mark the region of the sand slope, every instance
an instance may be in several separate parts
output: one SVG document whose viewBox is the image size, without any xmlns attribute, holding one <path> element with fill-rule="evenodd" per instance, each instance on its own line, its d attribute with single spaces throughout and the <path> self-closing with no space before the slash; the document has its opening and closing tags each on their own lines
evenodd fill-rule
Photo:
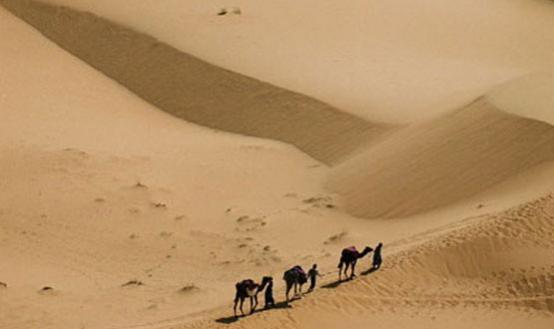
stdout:
<svg viewBox="0 0 554 329">
<path fill-rule="evenodd" d="M 1 4 L 26 21 L 62 47 L 162 110 L 191 122 L 218 129 L 247 135 L 274 139 L 293 144 L 316 159 L 328 163 L 332 163 L 344 157 L 384 132 L 386 125 L 372 124 L 313 99 L 212 65 L 178 50 L 149 36 L 110 22 L 95 15 L 33 1 L 20 1 L 2 0 Z"/>
<path fill-rule="evenodd" d="M 442 115 L 433 120 L 390 132 L 385 125 L 373 125 L 322 103 L 210 65 L 159 42 L 91 15 L 28 1 L 0 0 L 4 4 L 78 57 L 73 56 L 0 6 L 0 173 L 0 283 L 0 317 L 0 327 L 23 329 L 124 328 L 376 328 L 552 328 L 554 309 L 553 295 L 554 199 L 551 193 L 528 203 L 540 178 L 547 181 L 539 190 L 552 189 L 553 135 L 550 78 L 531 77 L 505 85 L 460 109 Z M 239 320 L 232 318 L 230 305 L 236 280 L 274 275 L 278 302 L 283 298 L 282 270 L 298 263 L 306 267 L 319 263 L 325 285 L 300 301 Z M 358 262 L 359 280 L 340 284 L 334 282 L 339 250 L 348 245 L 375 245 L 379 240 L 385 242 L 385 266 L 377 272 L 367 273 L 368 259 Z M 501 182 L 526 192 L 495 205 L 470 202 L 467 208 L 446 207 L 433 213 L 424 212 L 499 188 Z M 522 48 L 499 62 L 499 76 L 505 77 L 527 69 L 527 50 Z M 549 44 L 528 56 L 538 68 L 549 59 Z M 396 217 L 417 214 L 408 220 L 368 220 L 351 217 L 348 212 L 363 216 Z M 550 17 L 535 14 L 545 3 L 522 6 L 525 17 Z M 528 36 L 525 29 L 520 37 L 535 46 L 550 36 Z M 346 161 L 332 169 L 277 139 L 295 145 L 313 157 L 330 164 Z M 323 187 L 330 174 L 332 187 L 343 194 L 343 200 Z M 407 26 L 433 28 L 434 24 L 420 24 L 421 15 Z M 505 47 L 492 47 L 489 60 L 502 53 Z M 490 28 L 482 41 L 487 44 L 498 29 Z M 217 129 L 209 129 L 177 119 L 175 115 Z M 458 48 L 447 51 L 455 67 Z M 544 27 L 552 21 L 533 21 L 529 26 Z M 511 44 L 511 38 L 501 34 L 499 44 Z M 223 130 L 273 139 L 262 139 L 227 133 Z M 458 13 L 474 10 L 448 5 Z M 431 48 L 428 53 L 442 54 L 443 47 Z M 401 17 L 410 17 L 411 11 L 398 9 Z M 428 1 L 422 8 L 434 7 L 439 1 Z M 474 49 L 487 48 L 478 39 Z M 332 2 L 331 12 L 344 4 Z M 423 16 L 435 20 L 435 11 Z M 471 46 L 462 58 L 471 58 Z M 310 11 L 305 3 L 299 12 Z M 536 167 L 544 171 L 534 177 Z"/>
<path fill-rule="evenodd" d="M 478 193 L 515 175 L 542 163 L 554 160 L 554 127 L 549 123 L 504 112 L 483 96 L 463 108 L 426 123 L 408 127 L 381 143 L 370 148 L 336 168 L 330 179 L 330 187 L 343 195 L 348 211 L 360 217 L 401 217 L 447 205 Z"/>
<path fill-rule="evenodd" d="M 454 109 L 487 92 L 494 85 L 534 71 L 552 70 L 554 56 L 554 4 L 547 0 L 490 0 L 483 2 L 472 0 L 422 0 L 351 0 L 347 2 L 334 0 L 223 1 L 189 0 L 164 0 L 163 5 L 151 0 L 45 0 L 49 2 L 88 11 L 156 37 L 173 46 L 217 65 L 315 97 L 339 108 L 373 120 L 405 123 L 424 120 L 450 109 Z M 241 7 L 241 15 L 218 16 L 219 9 L 226 7 Z"/>
<path fill-rule="evenodd" d="M 219 305 L 223 294 L 243 275 L 259 277 L 262 271 L 276 272 L 295 255 L 288 241 L 276 240 L 275 235 L 284 235 L 292 221 L 305 218 L 289 236 L 303 243 L 315 245 L 314 240 L 323 240 L 332 228 L 322 229 L 321 234 L 305 239 L 298 237 L 318 219 L 310 214 L 312 206 L 301 201 L 323 192 L 320 183 L 326 167 L 287 144 L 214 131 L 187 123 L 160 111 L 54 44 L 18 18 L 0 7 L 0 110 L 2 117 L 0 124 L 0 260 L 0 279 L 7 287 L 0 286 L 0 327 L 21 329 L 104 328 L 121 327 L 173 318 L 188 318 L 192 313 Z M 301 248 L 318 257 L 320 246 Z M 122 286 L 133 279 L 143 283 Z M 53 289 L 41 291 L 46 285 Z"/>
<path fill-rule="evenodd" d="M 354 328 L 367 328 L 368 324 L 392 328 L 401 328 L 405 327 L 424 328 L 435 325 L 440 327 L 463 328 L 473 324 L 488 327 L 524 327 L 528 325 L 539 328 L 551 327 L 554 310 L 554 260 L 551 250 L 554 245 L 552 234 L 554 219 L 554 196 L 548 195 L 537 200 L 500 212 L 470 218 L 414 236 L 410 239 L 391 244 L 389 249 L 394 246 L 401 248 L 398 252 L 389 252 L 386 264 L 380 271 L 363 271 L 357 280 L 341 284 L 332 283 L 332 278 L 313 296 L 308 295 L 305 299 L 294 303 L 292 307 L 263 313 L 235 322 L 231 328 L 332 328 L 339 326 Z M 186 328 L 218 328 L 227 326 L 212 320 L 192 324 Z M 163 328 L 178 328 L 178 326 L 163 326 Z"/>
</svg>

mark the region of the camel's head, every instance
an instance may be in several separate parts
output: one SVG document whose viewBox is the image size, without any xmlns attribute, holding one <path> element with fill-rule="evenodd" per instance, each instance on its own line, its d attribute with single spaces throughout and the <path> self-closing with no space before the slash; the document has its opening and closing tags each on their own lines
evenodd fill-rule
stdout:
<svg viewBox="0 0 554 329">
<path fill-rule="evenodd" d="M 363 251 L 364 254 L 366 254 L 373 251 L 373 248 L 369 247 L 371 246 L 366 246 Z"/>
</svg>

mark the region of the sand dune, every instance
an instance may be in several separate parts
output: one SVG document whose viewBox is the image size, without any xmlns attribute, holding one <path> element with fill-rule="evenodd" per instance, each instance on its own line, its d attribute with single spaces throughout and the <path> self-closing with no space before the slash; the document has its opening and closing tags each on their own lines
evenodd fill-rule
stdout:
<svg viewBox="0 0 554 329">
<path fill-rule="evenodd" d="M 552 35 L 543 31 L 552 26 L 552 3 L 541 1 L 422 1 L 323 0 L 221 3 L 197 0 L 136 1 L 132 0 L 49 0 L 96 13 L 92 14 L 35 1 L 0 0 L 0 29 L 0 278 L 0 328 L 45 329 L 325 328 L 551 328 L 554 311 L 554 203 L 552 174 L 554 170 L 554 79 L 549 74 L 533 74 L 500 86 L 461 108 L 459 102 L 487 91 L 490 86 L 530 71 L 547 72 L 552 58 Z M 306 268 L 315 262 L 324 275 L 317 290 L 292 303 L 239 319 L 230 316 L 235 283 L 242 279 L 273 275 L 277 302 L 283 299 L 282 271 L 298 263 Z M 380 241 L 385 242 L 383 269 L 370 272 L 367 258 L 358 261 L 358 279 L 342 283 L 335 282 L 338 256 L 343 247 L 373 245 Z M 346 113 L 317 100 L 205 63 L 204 58 L 291 88 L 345 104 Z M 368 122 L 359 117 L 384 117 L 398 121 L 418 121 L 434 112 L 437 117 L 402 127 Z M 425 107 L 431 103 L 444 103 L 444 96 L 451 100 L 439 109 Z M 228 7 L 232 15 L 216 16 L 221 7 Z M 367 220 L 360 217 L 402 218 L 398 220 Z"/>
<path fill-rule="evenodd" d="M 26 21 L 62 47 L 162 110 L 191 122 L 209 127 L 252 136 L 274 139 L 292 144 L 313 157 L 326 163 L 332 163 L 346 156 L 362 145 L 367 144 L 385 131 L 387 126 L 383 124 L 372 124 L 313 99 L 212 65 L 178 50 L 147 35 L 142 34 L 89 13 L 27 0 L 21 1 L 2 0 L 1 4 Z"/>
<path fill-rule="evenodd" d="M 276 272 L 295 255 L 286 241 L 274 238 L 287 232 L 291 221 L 305 219 L 289 237 L 298 236 L 317 220 L 309 211 L 301 214 L 302 199 L 323 193 L 320 182 L 326 167 L 287 144 L 206 129 L 175 118 L 157 109 L 57 46 L 21 20 L 0 7 L 0 172 L 0 222 L 0 279 L 7 287 L 0 286 L 0 328 L 32 329 L 37 328 L 116 328 L 173 318 L 187 319 L 193 313 L 219 305 L 222 296 L 242 275 L 261 276 L 263 270 Z M 320 246 L 315 244 L 336 230 L 336 224 L 323 224 L 319 227 L 330 226 L 308 239 L 294 238 L 315 247 L 302 248 L 320 258 Z M 259 221 L 238 222 L 241 216 L 264 217 L 264 226 Z M 143 284 L 124 285 L 135 280 Z"/>
<path fill-rule="evenodd" d="M 463 328 L 470 324 L 492 327 L 507 325 L 517 327 L 528 325 L 539 328 L 549 328 L 554 312 L 554 260 L 551 250 L 554 245 L 552 234 L 554 219 L 554 196 L 549 195 L 504 211 L 465 219 L 453 224 L 435 229 L 417 236 L 422 242 L 410 245 L 402 245 L 399 251 L 389 255 L 386 265 L 376 272 L 364 271 L 357 280 L 341 284 L 326 284 L 314 297 L 310 296 L 295 303 L 292 308 L 274 311 L 277 315 L 270 316 L 262 313 L 237 322 L 234 328 L 275 328 L 275 318 L 279 318 L 279 327 L 290 328 L 332 328 L 339 325 L 351 328 L 365 328 L 369 325 L 378 325 L 389 328 L 401 328 L 407 325 L 416 328 L 428 327 L 429 323 L 455 328 Z M 201 321 L 184 328 L 218 328 L 226 326 L 212 321 Z M 464 318 L 463 324 L 458 322 L 458 317 Z M 162 328 L 178 328 L 169 325 Z"/>
<path fill-rule="evenodd" d="M 343 195 L 348 211 L 360 217 L 400 217 L 414 214 L 450 204 L 483 191 L 492 186 L 542 163 L 554 161 L 554 127 L 546 122 L 502 111 L 486 97 L 481 97 L 467 106 L 426 123 L 409 127 L 335 168 L 330 181 L 330 187 Z"/>
<path fill-rule="evenodd" d="M 371 120 L 406 123 L 429 119 L 445 111 L 457 108 L 487 92 L 495 85 L 534 71 L 550 70 L 554 61 L 554 39 L 550 31 L 554 30 L 554 6 L 550 0 L 490 0 L 483 2 L 472 0 L 426 0 L 422 1 L 400 0 L 350 0 L 346 2 L 334 0 L 290 0 L 268 1 L 237 0 L 231 1 L 181 0 L 164 0 L 163 6 L 152 0 L 45 0 L 51 3 L 88 11 L 156 37 L 173 46 L 217 65 L 315 97 L 341 109 Z M 218 16 L 220 9 L 227 6 L 241 8 L 242 15 Z"/>
</svg>

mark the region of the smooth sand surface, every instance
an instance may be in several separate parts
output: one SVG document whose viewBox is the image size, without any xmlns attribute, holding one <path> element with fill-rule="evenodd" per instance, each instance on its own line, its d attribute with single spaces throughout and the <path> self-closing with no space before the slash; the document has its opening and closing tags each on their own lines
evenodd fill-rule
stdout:
<svg viewBox="0 0 554 329">
<path fill-rule="evenodd" d="M 193 328 L 551 328 L 554 323 L 554 179 L 553 79 L 551 73 L 553 4 L 546 1 L 459 1 L 455 5 L 438 1 L 354 1 L 348 5 L 336 1 L 276 2 L 158 1 L 49 0 L 93 14 L 26 1 L 0 0 L 0 24 L 0 298 L 0 328 L 20 329 Z M 237 280 L 273 275 L 278 308 L 243 318 L 233 318 L 231 304 Z M 358 279 L 337 284 L 336 265 L 342 247 L 373 245 L 384 242 L 384 265 L 379 271 L 368 271 L 370 259 L 358 261 Z M 306 268 L 317 262 L 324 275 L 317 290 L 288 305 L 283 304 L 283 271 L 298 263 Z M 229 8 L 227 15 L 216 15 L 224 7 Z"/>
<path fill-rule="evenodd" d="M 14 1 L 4 0 L 3 4 L 59 45 L 118 82 L 147 101 L 172 114 L 189 121 L 213 128 L 247 135 L 274 139 L 290 143 L 321 161 L 332 163 L 350 154 L 362 145 L 369 143 L 387 130 L 387 126 L 368 122 L 318 101 L 209 64 L 154 39 L 90 14 L 41 4 L 37 2 Z"/>
<path fill-rule="evenodd" d="M 274 1 L 164 0 L 163 6 L 153 0 L 46 0 L 55 3 L 89 11 L 154 36 L 186 52 L 226 68 L 313 96 L 337 107 L 374 121 L 403 123 L 424 120 L 447 110 L 455 109 L 480 96 L 496 85 L 528 73 L 552 68 L 554 60 L 554 8 L 549 0 L 457 0 L 453 1 L 433 0 L 414 1 L 408 0 L 350 0 L 346 3 L 334 0 L 282 0 Z M 241 8 L 241 15 L 217 16 L 220 8 Z"/>
<path fill-rule="evenodd" d="M 329 187 L 344 196 L 347 210 L 360 217 L 402 217 L 443 206 L 479 193 L 498 183 L 543 164 L 554 160 L 554 126 L 543 121 L 521 117 L 511 113 L 504 112 L 485 98 L 481 97 L 467 106 L 425 123 L 408 127 L 335 168 L 330 180 Z M 529 113 L 547 113 L 554 108 L 554 101 L 548 106 L 542 106 L 549 111 L 542 111 L 528 103 Z M 525 96 L 521 94 L 518 100 L 525 103 Z"/>
</svg>

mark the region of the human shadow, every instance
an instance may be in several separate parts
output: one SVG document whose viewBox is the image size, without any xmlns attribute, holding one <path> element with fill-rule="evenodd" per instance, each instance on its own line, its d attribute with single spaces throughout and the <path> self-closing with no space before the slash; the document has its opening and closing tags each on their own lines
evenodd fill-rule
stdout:
<svg viewBox="0 0 554 329">
<path fill-rule="evenodd" d="M 372 267 L 370 268 L 369 269 L 362 272 L 361 271 L 361 275 L 365 276 L 370 274 L 378 270 L 379 268 Z"/>
<path fill-rule="evenodd" d="M 245 315 L 222 317 L 215 320 L 215 322 L 222 324 L 231 324 L 237 321 L 241 318 L 245 318 L 252 314 L 264 312 L 273 310 L 278 309 L 284 309 L 291 308 L 293 307 L 289 304 L 294 300 L 292 300 L 288 303 L 285 301 L 279 302 L 277 303 L 273 306 L 268 308 L 264 308 L 256 309 L 253 313 L 249 313 Z"/>
<path fill-rule="evenodd" d="M 322 285 L 321 288 L 328 289 L 332 289 L 336 288 L 342 284 L 350 280 L 338 280 L 336 281 Z"/>
<path fill-rule="evenodd" d="M 260 312 L 264 312 L 273 310 L 278 309 L 283 309 L 292 308 L 292 305 L 289 304 L 296 299 L 291 299 L 288 304 L 286 301 L 282 301 L 275 304 L 271 307 L 265 308 L 260 309 L 255 311 L 255 313 Z"/>
<path fill-rule="evenodd" d="M 352 278 L 348 278 L 340 280 L 338 280 L 322 285 L 321 288 L 330 289 L 332 289 L 336 288 L 345 283 L 353 280 L 357 277 L 355 276 Z M 370 274 L 378 270 L 378 268 L 374 268 L 372 267 L 360 273 L 360 275 L 365 276 Z"/>
</svg>

